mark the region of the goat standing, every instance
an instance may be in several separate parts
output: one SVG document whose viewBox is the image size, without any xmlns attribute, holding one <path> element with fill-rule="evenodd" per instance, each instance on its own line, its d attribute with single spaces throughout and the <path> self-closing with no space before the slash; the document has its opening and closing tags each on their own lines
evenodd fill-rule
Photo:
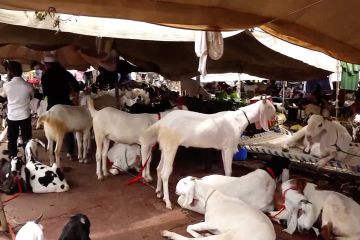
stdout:
<svg viewBox="0 0 360 240">
<path fill-rule="evenodd" d="M 204 114 L 193 112 L 179 110 L 171 112 L 159 121 L 147 129 L 140 140 L 142 161 L 143 166 L 148 162 L 143 172 L 143 176 L 146 181 L 152 181 L 150 174 L 151 150 L 153 145 L 158 142 L 162 152 L 160 162 L 157 168 L 157 185 L 156 192 L 159 199 L 162 195 L 162 188 L 164 192 L 164 200 L 168 209 L 171 209 L 171 203 L 169 197 L 168 184 L 168 180 L 173 168 L 173 163 L 177 150 L 179 146 L 205 148 L 214 148 L 222 151 L 222 157 L 226 176 L 230 176 L 232 171 L 232 159 L 234 154 L 237 150 L 237 146 L 241 135 L 248 125 L 251 123 L 259 122 L 263 129 L 268 130 L 268 121 L 275 116 L 275 107 L 268 101 L 264 99 L 255 103 L 235 111 L 221 112 L 214 114 Z"/>
<path fill-rule="evenodd" d="M 43 124 L 46 137 L 48 141 L 48 147 L 50 162 L 51 165 L 54 161 L 53 152 L 53 147 L 54 141 L 56 142 L 55 153 L 55 157 L 57 166 L 60 167 L 60 152 L 62 147 L 64 136 L 66 132 L 76 132 L 76 137 L 78 148 L 78 158 L 79 162 L 87 162 L 86 157 L 87 153 L 89 149 L 90 137 L 90 132 L 92 125 L 92 119 L 90 113 L 86 107 L 80 106 L 71 106 L 58 104 L 54 106 L 40 116 L 37 122 L 37 129 Z"/>
<path fill-rule="evenodd" d="M 118 143 L 131 144 L 139 144 L 140 137 L 146 129 L 157 121 L 168 112 L 164 112 L 155 114 L 140 113 L 142 114 L 132 114 L 110 107 L 104 108 L 98 111 L 94 107 L 94 102 L 90 97 L 88 100 L 88 105 L 93 121 L 93 127 L 96 144 L 96 163 L 97 161 L 96 173 L 99 180 L 103 180 L 103 176 L 108 176 L 107 164 L 106 160 L 110 142 L 110 140 Z"/>
</svg>

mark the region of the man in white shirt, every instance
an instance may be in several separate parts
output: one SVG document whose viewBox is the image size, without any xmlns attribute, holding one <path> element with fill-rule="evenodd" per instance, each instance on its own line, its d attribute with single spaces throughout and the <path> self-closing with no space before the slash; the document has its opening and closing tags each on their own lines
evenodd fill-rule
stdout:
<svg viewBox="0 0 360 240">
<path fill-rule="evenodd" d="M 30 110 L 30 101 L 33 95 L 33 91 L 31 86 L 22 78 L 22 67 L 20 63 L 13 61 L 9 61 L 5 67 L 7 71 L 8 80 L 3 86 L 3 90 L 2 95 L 7 98 L 8 102 L 7 107 L 8 138 L 8 144 L 9 158 L 17 156 L 17 141 L 19 134 L 19 127 L 21 130 L 21 135 L 25 146 L 28 140 L 32 139 L 32 132 Z"/>
</svg>

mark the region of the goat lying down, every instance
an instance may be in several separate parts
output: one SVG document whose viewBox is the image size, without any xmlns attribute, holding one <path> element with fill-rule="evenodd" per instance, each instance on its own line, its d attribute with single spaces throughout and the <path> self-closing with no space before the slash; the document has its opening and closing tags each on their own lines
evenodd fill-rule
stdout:
<svg viewBox="0 0 360 240">
<path fill-rule="evenodd" d="M 359 240 L 360 238 L 360 205 L 353 200 L 340 193 L 332 191 L 320 190 L 317 189 L 317 185 L 307 182 L 302 179 L 292 179 L 283 183 L 281 187 L 282 192 L 285 196 L 285 209 L 281 212 L 277 211 L 271 212 L 270 216 L 276 216 L 274 220 L 287 220 L 288 227 L 286 231 L 292 234 L 297 229 L 300 231 L 308 231 L 316 224 L 318 219 L 321 219 L 321 235 L 324 240 L 336 239 Z"/>
<path fill-rule="evenodd" d="M 316 156 L 321 158 L 316 165 L 319 168 L 325 166 L 331 159 L 342 160 L 346 157 L 346 152 L 347 152 L 352 139 L 346 128 L 342 126 L 338 121 L 332 121 L 328 120 L 322 116 L 318 115 L 312 115 L 308 120 L 308 125 L 303 128 L 294 134 L 283 146 L 283 150 L 286 151 L 291 147 L 298 145 L 304 145 L 304 152 L 309 153 Z M 315 145 L 316 142 L 319 145 Z"/>
<path fill-rule="evenodd" d="M 114 175 L 118 175 L 121 171 L 122 172 L 135 168 L 138 172 L 140 169 L 141 160 L 140 153 L 140 146 L 136 144 L 130 145 L 119 143 L 115 143 L 109 150 L 107 154 L 109 161 L 113 163 L 110 169 L 110 173 Z"/>
<path fill-rule="evenodd" d="M 245 239 L 250 240 L 275 240 L 276 238 L 275 232 L 272 224 L 268 217 L 259 210 L 248 205 L 239 199 L 227 196 L 216 190 L 210 187 L 206 184 L 192 177 L 188 176 L 188 177 L 181 179 L 176 186 L 176 194 L 185 196 L 185 206 L 190 206 L 195 201 L 201 201 L 205 203 L 205 221 L 187 227 L 187 232 L 197 239 L 220 240 L 241 240 Z M 184 237 L 173 232 L 163 231 L 161 235 L 170 239 L 178 240 L 193 239 Z M 198 232 L 202 231 L 208 231 L 215 235 L 211 236 L 204 236 Z"/>
<path fill-rule="evenodd" d="M 87 162 L 86 156 L 89 150 L 90 136 L 90 132 L 92 125 L 92 119 L 90 113 L 86 107 L 82 106 L 71 106 L 58 104 L 54 106 L 40 116 L 37 122 L 37 129 L 43 124 L 46 137 L 48 141 L 48 147 L 50 162 L 51 165 L 54 161 L 53 152 L 53 145 L 56 141 L 55 154 L 56 163 L 60 168 L 60 152 L 62 147 L 64 136 L 66 132 L 76 132 L 76 137 L 78 148 L 78 158 L 79 162 Z"/>
<path fill-rule="evenodd" d="M 103 176 L 108 176 L 108 172 L 106 163 L 109 146 L 111 140 L 117 143 L 132 144 L 139 144 L 140 137 L 146 129 L 167 114 L 169 112 L 161 112 L 157 114 L 149 114 L 145 113 L 137 114 L 131 114 L 111 107 L 107 107 L 97 111 L 94 107 L 94 103 L 90 97 L 87 102 L 93 121 L 93 127 L 97 149 L 96 150 L 96 163 L 97 161 L 96 173 L 99 180 L 103 179 Z"/>
<path fill-rule="evenodd" d="M 30 139 L 25 148 L 26 163 L 24 163 L 22 159 L 17 157 L 11 159 L 11 172 L 19 174 L 26 184 L 30 191 L 37 193 L 63 192 L 69 190 L 69 186 L 67 182 L 61 169 L 57 167 L 55 162 L 51 167 L 46 165 L 42 163 L 37 160 L 37 145 L 40 140 L 34 139 Z"/>
<path fill-rule="evenodd" d="M 241 177 L 233 177 L 218 175 L 214 175 L 206 176 L 198 180 L 228 196 L 235 197 L 256 208 L 264 212 L 269 212 L 274 210 L 273 202 L 274 194 L 276 187 L 277 180 L 288 181 L 288 168 L 290 161 L 286 158 L 275 157 L 267 162 L 265 167 L 253 171 Z M 205 203 L 197 200 L 192 206 L 185 206 L 185 195 L 180 195 L 178 199 L 178 204 L 183 208 L 187 208 L 190 210 L 203 214 L 205 210 Z"/>
<path fill-rule="evenodd" d="M 173 168 L 173 163 L 178 147 L 179 146 L 205 148 L 214 148 L 222 151 L 222 157 L 226 176 L 230 176 L 232 171 L 232 159 L 234 154 L 237 150 L 237 146 L 241 135 L 247 126 L 251 123 L 259 122 L 263 129 L 268 130 L 268 120 L 271 120 L 275 115 L 275 107 L 268 101 L 264 99 L 255 103 L 235 111 L 221 112 L 214 114 L 204 114 L 188 111 L 177 110 L 170 113 L 146 130 L 140 139 L 142 162 L 143 167 L 147 161 L 148 162 L 143 172 L 143 176 L 146 181 L 152 181 L 150 174 L 151 150 L 153 145 L 158 142 L 162 152 L 160 162 L 157 168 L 157 185 L 156 192 L 159 199 L 162 195 L 162 191 L 164 191 L 164 200 L 168 209 L 171 209 L 171 203 L 169 197 L 168 184 L 168 180 Z"/>
</svg>

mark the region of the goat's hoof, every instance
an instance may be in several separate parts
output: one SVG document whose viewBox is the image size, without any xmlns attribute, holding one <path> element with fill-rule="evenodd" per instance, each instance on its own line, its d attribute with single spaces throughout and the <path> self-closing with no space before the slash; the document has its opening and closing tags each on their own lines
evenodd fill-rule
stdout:
<svg viewBox="0 0 360 240">
<path fill-rule="evenodd" d="M 104 171 L 103 173 L 104 177 L 109 177 L 110 176 L 108 172 L 106 171 L 107 172 Z"/>
<path fill-rule="evenodd" d="M 83 159 L 79 159 L 79 161 L 78 159 L 79 163 L 83 163 L 84 162 Z"/>
<path fill-rule="evenodd" d="M 87 164 L 89 162 L 87 161 L 89 160 L 85 159 L 84 158 L 83 163 Z"/>
<path fill-rule="evenodd" d="M 284 152 L 289 152 L 289 148 L 287 147 L 283 147 L 282 150 Z"/>
<path fill-rule="evenodd" d="M 158 191 L 156 193 L 157 198 L 159 198 L 159 199 L 163 197 L 163 196 L 162 192 Z"/>
<path fill-rule="evenodd" d="M 303 148 L 303 153 L 306 154 L 310 154 L 310 150 L 304 149 Z"/>
<path fill-rule="evenodd" d="M 154 181 L 153 180 L 152 177 L 150 177 L 144 176 L 144 180 L 149 183 L 150 182 Z"/>
<path fill-rule="evenodd" d="M 160 235 L 164 237 L 169 237 L 170 236 L 170 232 L 166 230 L 162 230 L 164 231 L 160 231 Z"/>
<path fill-rule="evenodd" d="M 104 177 L 102 175 L 98 174 L 97 173 L 98 180 L 102 181 L 103 179 L 104 181 Z"/>
<path fill-rule="evenodd" d="M 164 199 L 164 201 L 166 204 L 166 208 L 170 210 L 172 210 L 172 206 L 171 202 L 169 202 Z"/>
</svg>

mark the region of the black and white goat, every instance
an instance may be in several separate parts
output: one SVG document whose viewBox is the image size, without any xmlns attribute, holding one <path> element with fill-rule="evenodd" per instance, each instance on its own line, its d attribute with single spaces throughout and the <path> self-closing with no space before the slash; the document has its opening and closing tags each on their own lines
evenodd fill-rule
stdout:
<svg viewBox="0 0 360 240">
<path fill-rule="evenodd" d="M 90 222 L 89 218 L 85 215 L 80 213 L 81 214 L 76 214 L 70 217 L 70 218 L 69 222 L 65 225 L 59 238 L 59 240 L 90 240 L 89 233 L 90 235 Z"/>
<path fill-rule="evenodd" d="M 28 142 L 25 148 L 25 153 L 26 159 L 25 163 L 21 158 L 18 157 L 11 159 L 11 170 L 13 174 L 19 174 L 24 181 L 25 179 L 26 185 L 30 188 L 29 190 L 36 193 L 63 192 L 69 190 L 69 186 L 66 181 L 63 172 L 57 166 L 55 162 L 51 167 L 42 163 L 37 160 L 35 153 L 38 152 L 34 148 L 38 143 L 39 140 L 32 139 L 28 141 Z"/>
</svg>

